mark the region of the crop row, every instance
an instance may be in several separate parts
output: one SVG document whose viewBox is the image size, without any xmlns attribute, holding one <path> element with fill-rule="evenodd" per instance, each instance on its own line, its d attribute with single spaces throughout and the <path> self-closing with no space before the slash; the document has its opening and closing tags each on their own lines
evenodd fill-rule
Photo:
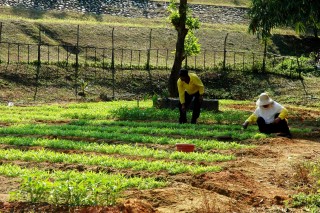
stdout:
<svg viewBox="0 0 320 213">
<path fill-rule="evenodd" d="M 0 144 L 6 144 L 18 146 L 40 146 L 48 148 L 65 149 L 80 150 L 89 152 L 98 152 L 110 154 L 118 154 L 131 156 L 150 157 L 158 159 L 176 159 L 194 161 L 203 161 L 207 162 L 224 161 L 233 160 L 236 158 L 232 155 L 226 155 L 215 153 L 215 154 L 192 152 L 193 153 L 176 152 L 169 152 L 162 150 L 151 149 L 151 148 L 126 145 L 117 144 L 119 145 L 109 145 L 105 144 L 91 143 L 80 141 L 62 140 L 56 139 L 52 140 L 46 139 L 41 139 L 25 137 L 26 138 L 16 137 L 0 137 Z"/>
<path fill-rule="evenodd" d="M 62 163 L 78 164 L 89 165 L 97 165 L 106 167 L 110 167 L 118 169 L 128 169 L 137 170 L 141 171 L 144 170 L 152 172 L 162 171 L 166 171 L 170 174 L 187 173 L 198 174 L 208 172 L 216 172 L 221 171 L 222 168 L 219 166 L 210 166 L 192 165 L 186 164 L 179 162 L 169 162 L 161 160 L 151 161 L 145 159 L 135 160 L 131 160 L 123 157 L 99 156 L 92 154 L 85 155 L 83 154 L 71 154 L 59 153 L 43 149 L 35 151 L 34 150 L 28 151 L 24 151 L 13 149 L 9 149 L 5 150 L 0 150 L 0 159 L 12 161 L 13 160 L 18 160 L 39 162 Z"/>
<path fill-rule="evenodd" d="M 94 103 L 73 104 L 63 105 L 40 106 L 18 107 L 8 107 L 0 106 L 0 121 L 4 122 L 17 123 L 29 121 L 44 120 L 59 120 L 82 119 L 100 119 L 113 118 L 123 120 L 157 120 L 168 121 L 166 120 L 176 121 L 178 117 L 178 110 L 162 109 L 157 109 L 152 106 L 152 101 L 142 101 L 137 103 L 136 101 L 122 101 L 120 102 Z M 203 111 L 200 119 L 217 123 L 235 123 L 239 124 L 249 113 L 233 111 L 214 113 L 207 111 Z"/>
<path fill-rule="evenodd" d="M 244 140 L 249 138 L 253 138 L 256 132 L 255 129 L 250 127 L 247 131 L 243 131 L 242 126 L 238 125 L 217 125 L 190 125 L 180 125 L 175 123 L 159 122 L 148 122 L 148 123 L 129 121 L 112 121 L 114 122 L 97 120 L 91 121 L 85 121 L 81 120 L 79 121 L 73 121 L 69 124 L 71 125 L 83 126 L 87 129 L 93 128 L 99 130 L 114 132 L 119 132 L 134 133 L 145 134 L 168 135 L 178 135 L 198 137 L 213 137 L 228 136 L 234 139 Z"/>
<path fill-rule="evenodd" d="M 199 124 L 195 125 L 191 124 L 186 124 L 182 125 L 178 123 L 166 122 L 151 122 L 121 121 L 97 120 L 73 120 L 68 124 L 79 126 L 93 126 L 109 128 L 110 127 L 115 127 L 127 129 L 134 128 L 139 129 L 135 132 L 140 133 L 150 132 L 153 134 L 159 134 L 182 135 L 186 135 L 202 137 L 215 136 L 213 137 L 225 136 L 229 136 L 235 139 L 244 140 L 250 138 L 255 138 L 258 130 L 256 126 L 252 125 L 248 127 L 244 132 L 242 125 L 234 124 Z M 312 130 L 309 128 L 291 128 L 293 132 L 300 133 L 307 133 Z"/>
<path fill-rule="evenodd" d="M 116 107 L 120 107 L 122 106 L 136 104 L 136 102 L 124 101 L 116 101 L 118 102 L 98 103 L 86 103 L 78 104 L 56 105 L 47 105 L 31 106 L 23 107 L 15 106 L 11 107 L 5 106 L 0 106 L 0 121 L 10 123 L 17 123 L 35 121 L 39 120 L 48 121 L 68 120 L 72 119 L 76 119 L 80 117 L 86 119 L 88 118 L 93 119 L 105 119 L 108 115 L 110 110 Z M 146 106 L 145 102 L 143 105 L 141 106 Z M 148 107 L 150 104 L 148 102 Z"/>
<path fill-rule="evenodd" d="M 147 108 L 122 106 L 122 107 L 113 109 L 110 113 L 112 117 L 121 120 L 156 120 L 167 121 L 169 120 L 178 122 L 178 110 L 162 109 L 161 110 L 151 107 Z M 201 114 L 201 120 L 203 120 L 212 123 L 212 122 L 220 124 L 241 124 L 246 118 L 249 114 L 248 112 L 244 112 L 232 110 L 222 112 L 218 112 L 205 111 L 203 110 Z"/>
<path fill-rule="evenodd" d="M 174 145 L 177 143 L 188 143 L 195 144 L 196 146 L 206 150 L 211 149 L 230 149 L 234 148 L 236 149 L 252 147 L 250 146 L 244 145 L 233 142 L 228 143 L 215 140 L 188 139 L 183 138 L 179 139 L 174 139 L 166 136 L 158 137 L 145 135 L 135 134 L 112 133 L 101 131 L 91 130 L 87 130 L 80 127 L 78 129 L 75 125 L 73 130 L 68 130 L 66 129 L 68 125 L 63 126 L 57 126 L 47 125 L 41 124 L 43 125 L 18 125 L 0 128 L 0 134 L 8 134 L 43 135 L 66 136 L 96 138 L 121 141 L 133 143 L 147 143 L 166 144 L 170 144 Z"/>
<path fill-rule="evenodd" d="M 11 192 L 10 196 L 11 200 L 27 201 L 32 202 L 44 202 L 51 203 L 56 205 L 61 204 L 73 205 L 77 206 L 82 205 L 110 205 L 114 204 L 121 194 L 123 190 L 130 188 L 148 189 L 153 188 L 162 187 L 166 185 L 166 182 L 157 181 L 153 178 L 143 178 L 137 177 L 127 178 L 122 175 L 112 175 L 100 172 L 98 173 L 91 172 L 63 171 L 55 171 L 50 173 L 47 171 L 40 170 L 35 168 L 31 169 L 22 168 L 18 166 L 9 164 L 2 164 L 0 167 L 0 175 L 12 177 L 21 177 L 22 181 L 18 191 Z"/>
<path fill-rule="evenodd" d="M 177 135 L 181 137 L 183 136 L 204 137 L 212 137 L 210 138 L 224 136 L 232 137 L 233 139 L 237 139 L 244 140 L 249 138 L 253 138 L 257 132 L 250 131 L 234 130 L 239 128 L 237 127 L 233 130 L 229 130 L 223 131 L 222 128 L 215 130 L 214 128 L 200 131 L 194 128 L 190 129 L 168 128 L 163 127 L 163 128 L 152 127 L 126 126 L 90 126 L 67 125 L 53 126 L 43 124 L 41 125 L 25 125 L 25 129 L 26 128 L 30 129 L 30 126 L 34 129 L 38 128 L 42 129 L 44 128 L 50 131 L 64 131 L 68 132 L 72 131 L 95 132 L 105 133 L 105 134 L 109 133 L 118 134 L 116 133 L 122 134 L 120 133 L 130 134 L 135 135 L 133 134 L 153 135 L 157 136 L 164 135 L 171 135 L 169 136 Z M 9 128 L 14 128 L 13 126 Z"/>
</svg>

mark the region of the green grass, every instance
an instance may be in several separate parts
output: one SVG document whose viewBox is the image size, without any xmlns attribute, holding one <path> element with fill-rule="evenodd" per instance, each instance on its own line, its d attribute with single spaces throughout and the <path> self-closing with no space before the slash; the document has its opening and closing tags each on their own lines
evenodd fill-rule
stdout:
<svg viewBox="0 0 320 213">
<path fill-rule="evenodd" d="M 71 12 L 56 12 L 50 11 L 42 12 L 40 17 L 33 17 L 29 10 L 19 9 L 15 9 L 4 7 L 0 7 L 0 19 L 3 23 L 2 36 L 2 41 L 17 42 L 35 43 L 38 36 L 38 26 L 41 25 L 45 32 L 42 36 L 43 42 L 51 44 L 61 43 L 61 41 L 71 44 L 76 44 L 76 35 L 77 25 L 80 25 L 80 46 L 90 46 L 111 48 L 111 42 L 107 41 L 111 39 L 111 33 L 113 26 L 115 29 L 116 48 L 125 48 L 138 49 L 142 47 L 147 48 L 150 30 L 153 29 L 152 38 L 152 47 L 155 48 L 171 49 L 175 46 L 176 32 L 165 18 L 159 19 L 146 19 L 142 18 L 136 19 L 103 15 L 101 19 L 97 20 L 94 15 L 86 14 L 79 14 Z M 255 51 L 261 51 L 262 46 L 255 36 L 248 34 L 247 29 L 247 25 L 233 24 L 214 24 L 204 23 L 202 27 L 197 32 L 197 36 L 203 49 L 214 49 L 222 50 L 225 36 L 229 32 L 228 41 L 228 49 L 246 50 Z M 289 31 L 285 29 L 284 33 L 287 34 Z M 59 18 L 60 13 L 65 15 Z M 275 33 L 281 33 L 280 29 Z M 291 35 L 295 33 L 290 31 Z M 10 35 L 15 35 L 14 38 Z"/>
</svg>

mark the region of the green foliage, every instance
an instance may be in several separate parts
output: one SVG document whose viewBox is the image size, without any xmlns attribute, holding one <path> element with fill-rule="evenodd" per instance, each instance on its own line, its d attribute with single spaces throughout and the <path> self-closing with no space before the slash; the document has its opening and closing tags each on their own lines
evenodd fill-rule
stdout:
<svg viewBox="0 0 320 213">
<path fill-rule="evenodd" d="M 151 172 L 165 171 L 170 174 L 189 173 L 194 174 L 198 174 L 208 172 L 218 172 L 222 170 L 221 166 L 213 165 L 209 165 L 203 166 L 199 164 L 190 165 L 182 162 L 177 162 L 161 160 L 150 161 L 146 159 L 134 160 L 123 158 L 108 156 L 85 155 L 81 154 L 67 154 L 44 150 L 32 151 L 26 151 L 24 152 L 19 150 L 10 149 L 6 150 L 0 150 L 0 159 L 3 160 L 5 159 L 10 160 L 20 160 L 38 162 L 63 163 L 67 163 L 89 165 L 94 165 L 107 167 L 111 167 L 119 169 L 130 169 L 138 171 L 142 171 L 143 170 Z"/>
<path fill-rule="evenodd" d="M 320 211 L 320 194 L 310 194 L 308 195 L 304 193 L 300 193 L 296 195 L 293 195 L 292 200 L 293 198 L 291 205 L 294 207 L 301 207 L 305 206 L 311 212 L 312 212 L 316 213 Z"/>
<path fill-rule="evenodd" d="M 185 56 L 192 56 L 196 55 L 200 52 L 201 46 L 199 43 L 198 39 L 195 35 L 195 31 L 200 28 L 200 22 L 198 18 L 196 18 L 192 17 L 192 13 L 191 9 L 187 7 L 186 10 L 187 17 L 186 18 L 186 27 L 188 30 L 188 32 L 186 36 L 184 46 Z M 167 10 L 168 10 L 169 14 L 168 18 L 173 26 L 178 30 L 179 30 L 180 20 L 180 16 L 179 11 L 176 4 L 176 0 L 171 0 Z"/>
<path fill-rule="evenodd" d="M 152 97 L 153 108 L 154 107 L 156 107 L 159 96 L 156 94 L 155 93 Z"/>
<path fill-rule="evenodd" d="M 252 33 L 262 37 L 262 39 L 266 39 L 271 36 L 271 29 L 275 27 L 277 24 L 278 15 L 277 13 L 278 11 L 276 7 L 275 9 L 274 1 L 254 0 L 253 1 L 248 13 L 249 15 L 250 20 L 251 18 L 249 25 L 249 32 L 253 32 Z"/>
<path fill-rule="evenodd" d="M 171 125 L 167 123 L 162 124 L 162 127 L 166 126 L 170 126 L 175 129 L 170 130 L 166 129 L 160 131 L 161 123 L 156 129 L 155 126 L 160 123 L 155 123 L 148 129 L 142 130 L 138 128 L 121 128 L 117 127 L 111 128 L 102 128 L 85 126 L 81 127 L 65 125 L 67 126 L 57 127 L 45 125 L 22 125 L 14 127 L 9 127 L 5 129 L 0 129 L 0 133 L 5 134 L 22 134 L 45 135 L 68 136 L 75 136 L 87 138 L 91 137 L 100 138 L 111 140 L 120 140 L 129 143 L 146 143 L 169 144 L 174 145 L 181 142 L 194 144 L 206 150 L 211 149 L 250 148 L 247 146 L 236 143 L 226 143 L 211 139 L 209 137 L 229 136 L 229 138 L 244 140 L 242 139 L 252 138 L 256 131 L 253 128 L 243 133 L 240 125 L 232 126 L 217 126 L 217 128 L 212 131 L 207 125 L 199 126 L 195 129 L 194 125 L 185 125 L 185 129 L 178 124 Z M 184 138 L 176 139 L 169 136 L 161 136 L 164 135 L 183 135 L 190 136 L 190 138 Z M 196 138 L 200 135 L 209 138 L 208 140 Z M 138 126 L 137 122 L 130 124 Z M 52 146 L 58 147 L 57 143 Z M 199 132 L 200 128 L 204 131 Z"/>
<path fill-rule="evenodd" d="M 151 108 L 127 107 L 121 107 L 111 111 L 112 117 L 121 120 L 149 120 L 176 121 L 178 117 L 178 110 L 165 109 Z M 200 117 L 204 120 L 212 122 L 219 124 L 241 124 L 248 115 L 244 112 L 234 111 L 227 111 L 216 113 L 209 111 L 203 111 Z"/>
<path fill-rule="evenodd" d="M 47 192 L 49 189 L 50 188 L 49 181 L 46 179 L 42 181 L 43 177 L 39 176 L 34 176 L 32 177 L 28 175 L 23 177 L 23 180 L 20 186 L 20 191 L 21 189 L 20 196 L 21 196 L 25 198 L 31 202 L 35 203 L 36 202 L 43 202 L 46 198 L 48 196 Z"/>
<path fill-rule="evenodd" d="M 188 31 L 188 33 L 186 37 L 185 44 L 185 48 L 186 56 L 192 56 L 196 55 L 200 53 L 201 46 L 198 41 L 198 39 L 195 35 L 193 31 Z"/>
<path fill-rule="evenodd" d="M 262 133 L 257 133 L 252 137 L 255 139 L 267 138 L 267 135 L 266 135 Z"/>
<path fill-rule="evenodd" d="M 179 10 L 177 9 L 176 2 L 175 0 L 171 0 L 169 5 L 168 6 L 167 11 L 168 9 L 169 15 L 168 19 L 169 19 L 173 26 L 177 26 L 179 25 L 180 17 Z"/>
<path fill-rule="evenodd" d="M 293 24 L 298 33 L 305 32 L 307 27 L 316 31 L 320 29 L 319 25 L 320 9 L 320 1 L 312 1 L 298 0 L 294 1 L 288 0 L 275 0 L 271 1 L 259 0 L 253 0 L 249 12 L 250 22 L 249 27 L 249 31 L 260 35 L 263 39 L 267 38 L 271 36 L 271 30 L 276 27 L 281 26 L 287 26 L 291 27 Z"/>
<path fill-rule="evenodd" d="M 84 80 L 85 79 L 80 79 L 79 83 L 80 89 L 80 93 L 79 91 L 78 95 L 81 96 L 85 97 L 86 95 L 86 91 L 89 85 L 89 82 Z"/>
<path fill-rule="evenodd" d="M 286 74 L 291 73 L 296 74 L 296 75 L 300 73 L 310 73 L 315 71 L 315 67 L 313 63 L 311 58 L 303 56 L 302 56 L 298 58 L 286 58 L 277 64 L 274 69 L 275 71 L 276 69 L 277 73 L 282 73 Z"/>
<path fill-rule="evenodd" d="M 122 175 L 112 175 L 104 173 L 68 171 L 67 172 L 59 171 L 48 172 L 36 169 L 23 169 L 19 166 L 7 164 L 2 164 L 0 167 L 0 175 L 17 177 L 22 176 L 21 184 L 18 190 L 10 193 L 10 200 L 16 200 L 32 202 L 47 202 L 56 205 L 65 204 L 71 206 L 80 206 L 87 205 L 91 206 L 102 205 L 114 205 L 119 197 L 120 197 L 124 189 L 136 187 L 142 189 L 147 189 L 166 186 L 165 182 L 156 181 L 154 178 L 141 178 L 137 177 L 127 178 Z"/>
<path fill-rule="evenodd" d="M 213 154 L 192 152 L 194 153 L 173 152 L 169 152 L 162 150 L 156 150 L 152 148 L 142 147 L 123 144 L 124 145 L 112 145 L 83 142 L 79 141 L 75 142 L 70 140 L 62 140 L 54 139 L 56 140 L 43 139 L 29 138 L 7 137 L 0 137 L 0 144 L 7 144 L 19 146 L 40 146 L 48 148 L 62 149 L 66 149 L 79 150 L 91 152 L 99 152 L 109 154 L 118 154 L 132 156 L 151 157 L 159 159 L 177 159 L 195 161 L 204 161 L 208 162 L 221 161 L 226 161 L 235 159 L 234 155 Z"/>
<path fill-rule="evenodd" d="M 287 204 L 288 205 L 292 207 L 304 207 L 307 211 L 316 213 L 320 211 L 320 170 L 319 161 L 315 161 L 317 162 L 308 162 L 303 165 L 304 168 L 308 171 L 307 176 L 308 177 L 305 177 L 312 181 L 308 184 L 308 193 L 303 193 L 303 192 L 296 194 L 292 196 L 292 200 L 288 201 Z"/>
<path fill-rule="evenodd" d="M 177 117 L 177 111 L 173 111 L 168 109 L 160 110 L 159 110 L 155 108 L 143 108 L 135 107 L 131 108 L 127 107 L 120 107 L 120 108 L 112 110 L 111 113 L 114 117 L 119 119 L 122 120 L 144 120 L 163 119 L 167 119 L 168 117 L 175 118 Z"/>
</svg>

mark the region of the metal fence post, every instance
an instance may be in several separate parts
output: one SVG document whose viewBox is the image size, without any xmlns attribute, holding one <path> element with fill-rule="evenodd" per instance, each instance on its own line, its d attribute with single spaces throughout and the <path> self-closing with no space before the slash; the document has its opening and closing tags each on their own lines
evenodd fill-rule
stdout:
<svg viewBox="0 0 320 213">
<path fill-rule="evenodd" d="M 113 72 L 115 68 L 115 59 L 114 55 L 115 55 L 114 53 L 115 49 L 114 44 L 114 26 L 112 29 L 112 51 L 111 64 L 111 68 Z"/>
<path fill-rule="evenodd" d="M 146 68 L 149 72 L 150 70 L 150 60 L 151 54 L 150 50 L 151 52 L 152 40 L 152 29 L 150 30 L 149 39 L 149 47 L 147 51 L 147 57 Z"/>
<path fill-rule="evenodd" d="M 18 64 L 20 64 L 20 45 L 18 42 L 17 46 L 18 56 L 17 54 Z"/>
<path fill-rule="evenodd" d="M 27 59 L 28 61 L 27 62 L 29 65 L 30 61 L 30 46 L 28 43 L 27 49 L 27 53 L 28 55 Z"/>
<path fill-rule="evenodd" d="M 7 54 L 8 52 L 7 59 L 7 64 L 11 63 L 10 62 L 10 43 L 8 43 L 8 49 Z"/>
<path fill-rule="evenodd" d="M 47 61 L 49 65 L 50 63 L 50 46 L 49 43 L 47 47 L 48 47 L 47 50 L 48 52 L 47 57 Z"/>
<path fill-rule="evenodd" d="M 36 86 L 34 96 L 34 102 L 36 99 L 37 93 L 39 85 L 39 79 L 41 64 L 41 42 L 42 44 L 41 37 L 41 26 L 39 26 L 39 30 L 38 43 L 38 56 L 37 61 L 36 78 L 36 84 L 35 82 Z"/>
<path fill-rule="evenodd" d="M 244 61 L 245 57 L 245 53 L 243 51 L 242 58 L 242 62 L 243 60 L 242 65 L 242 69 L 244 72 L 244 66 L 245 62 Z"/>
<path fill-rule="evenodd" d="M 80 53 L 79 46 L 79 39 L 80 27 L 78 24 L 77 29 L 77 33 L 76 48 L 76 57 L 75 72 L 75 96 L 78 97 L 78 83 L 79 67 L 79 51 Z"/>
<path fill-rule="evenodd" d="M 168 54 L 169 50 L 167 48 L 166 50 L 166 70 L 168 70 L 168 56 L 169 52 Z"/>
<path fill-rule="evenodd" d="M 57 54 L 58 60 L 58 64 L 60 61 L 60 45 L 58 45 L 58 54 L 57 52 L 58 56 Z"/>
<path fill-rule="evenodd" d="M 252 71 L 254 69 L 255 63 L 255 53 L 252 53 L 253 57 L 252 55 Z"/>
<path fill-rule="evenodd" d="M 112 96 L 114 100 L 115 97 L 115 65 L 114 50 L 115 50 L 114 43 L 114 26 L 112 29 L 112 59 L 111 63 L 112 75 Z"/>
<path fill-rule="evenodd" d="M 122 47 L 121 52 L 121 69 L 123 69 L 123 61 L 124 53 L 124 49 Z"/>
<path fill-rule="evenodd" d="M 0 22 L 0 44 L 2 41 L 2 32 L 3 24 L 4 23 Z"/>
<path fill-rule="evenodd" d="M 204 57 L 203 68 L 205 71 L 206 65 L 206 50 L 204 50 Z"/>
<path fill-rule="evenodd" d="M 228 34 L 228 32 L 225 37 L 224 44 L 224 50 L 223 65 L 223 70 L 227 69 L 226 68 L 226 52 L 227 54 L 226 46 Z"/>
<path fill-rule="evenodd" d="M 0 22 L 0 57 L 1 55 L 1 51 L 2 37 L 2 30 L 3 24 L 4 23 Z M 0 64 L 2 61 L 1 60 L 1 56 L 0 59 Z"/>
</svg>

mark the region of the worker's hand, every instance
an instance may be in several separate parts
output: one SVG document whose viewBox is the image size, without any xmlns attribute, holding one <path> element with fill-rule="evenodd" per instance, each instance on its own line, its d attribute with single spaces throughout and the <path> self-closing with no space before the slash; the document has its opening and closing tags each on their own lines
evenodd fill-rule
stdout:
<svg viewBox="0 0 320 213">
<path fill-rule="evenodd" d="M 274 121 L 274 122 L 272 123 L 277 124 L 281 121 L 281 118 L 277 117 Z"/>
<path fill-rule="evenodd" d="M 247 128 L 249 124 L 250 123 L 246 121 L 246 123 L 245 121 L 242 125 L 243 129 L 247 129 Z"/>
<path fill-rule="evenodd" d="M 186 104 L 182 104 L 181 106 L 181 110 L 184 111 L 186 110 L 185 105 Z"/>
</svg>

